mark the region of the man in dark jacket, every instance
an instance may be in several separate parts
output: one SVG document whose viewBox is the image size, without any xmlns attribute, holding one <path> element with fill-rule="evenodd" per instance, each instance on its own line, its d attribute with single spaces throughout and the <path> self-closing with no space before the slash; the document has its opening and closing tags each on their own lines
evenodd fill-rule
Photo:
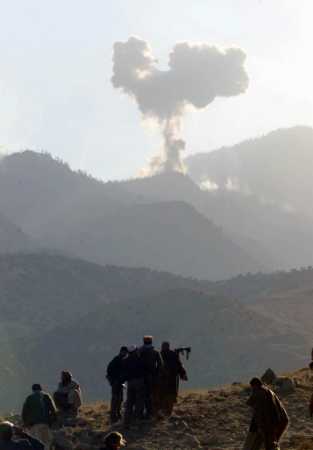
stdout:
<svg viewBox="0 0 313 450">
<path fill-rule="evenodd" d="M 137 419 L 143 419 L 145 396 L 144 369 L 142 360 L 136 347 L 131 345 L 128 349 L 128 356 L 124 363 L 124 379 L 127 383 L 127 397 L 124 421 L 125 428 L 128 428 L 133 417 Z"/>
<path fill-rule="evenodd" d="M 32 394 L 27 397 L 23 405 L 22 416 L 24 426 L 29 429 L 31 435 L 41 441 L 45 446 L 45 450 L 49 450 L 52 442 L 52 434 L 50 428 L 52 424 L 56 421 L 56 408 L 52 399 L 49 394 L 43 392 L 40 384 L 34 384 L 32 387 Z"/>
<path fill-rule="evenodd" d="M 186 381 L 188 380 L 187 376 L 186 371 L 179 357 L 179 354 L 174 351 L 170 349 L 170 342 L 163 342 L 161 349 L 161 355 L 164 365 L 162 372 L 160 376 L 160 408 L 162 413 L 166 415 L 171 415 L 172 413 L 173 407 L 177 400 L 178 391 L 179 385 L 179 379 Z"/>
<path fill-rule="evenodd" d="M 37 439 L 31 436 L 20 428 L 16 427 L 11 422 L 6 421 L 0 423 L 0 450 L 44 450 L 44 445 Z M 18 439 L 15 439 L 15 435 Z"/>
<path fill-rule="evenodd" d="M 283 405 L 275 393 L 262 383 L 262 381 L 258 378 L 253 378 L 250 382 L 252 393 L 247 403 L 253 410 L 253 415 L 248 435 L 244 446 L 244 450 L 258 450 L 264 447 L 267 450 L 279 450 L 279 443 L 280 439 L 288 425 L 289 419 L 286 411 Z"/>
<path fill-rule="evenodd" d="M 146 417 L 150 418 L 158 412 L 159 408 L 159 393 L 158 389 L 159 385 L 159 378 L 161 371 L 163 367 L 163 362 L 160 353 L 154 348 L 153 343 L 153 336 L 144 336 L 143 341 L 143 345 L 140 349 L 139 353 L 142 360 L 144 370 L 145 392 L 145 399 Z"/>
<path fill-rule="evenodd" d="M 118 355 L 114 357 L 107 367 L 107 373 L 106 377 L 110 383 L 111 389 L 111 405 L 110 418 L 112 424 L 116 422 L 121 419 L 121 409 L 123 401 L 123 366 L 124 362 L 128 355 L 127 347 L 122 346 Z"/>
</svg>

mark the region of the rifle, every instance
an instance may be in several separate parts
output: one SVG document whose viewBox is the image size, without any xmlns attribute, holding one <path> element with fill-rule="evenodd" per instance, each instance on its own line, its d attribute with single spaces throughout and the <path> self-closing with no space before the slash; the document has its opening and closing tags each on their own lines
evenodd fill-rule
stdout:
<svg viewBox="0 0 313 450">
<path fill-rule="evenodd" d="M 183 354 L 181 355 L 186 356 L 187 361 L 189 358 L 189 356 L 191 352 L 191 347 L 179 347 L 174 350 L 177 355 Z"/>
</svg>

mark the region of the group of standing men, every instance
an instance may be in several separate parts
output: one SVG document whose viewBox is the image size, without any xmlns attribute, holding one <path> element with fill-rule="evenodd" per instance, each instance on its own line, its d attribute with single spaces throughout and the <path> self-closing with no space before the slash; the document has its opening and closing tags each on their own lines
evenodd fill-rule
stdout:
<svg viewBox="0 0 313 450">
<path fill-rule="evenodd" d="M 127 429 L 133 419 L 142 420 L 160 416 L 170 416 L 177 398 L 178 392 L 179 379 L 188 380 L 185 368 L 180 360 L 179 353 L 170 349 L 170 342 L 163 342 L 161 348 L 160 352 L 154 348 L 152 336 L 144 336 L 143 341 L 143 345 L 139 348 L 135 346 L 121 347 L 119 354 L 110 362 L 107 368 L 107 378 L 111 386 L 112 391 L 111 404 L 111 422 L 114 423 L 122 419 L 123 390 L 127 382 L 127 396 L 124 417 L 124 424 Z"/>
</svg>

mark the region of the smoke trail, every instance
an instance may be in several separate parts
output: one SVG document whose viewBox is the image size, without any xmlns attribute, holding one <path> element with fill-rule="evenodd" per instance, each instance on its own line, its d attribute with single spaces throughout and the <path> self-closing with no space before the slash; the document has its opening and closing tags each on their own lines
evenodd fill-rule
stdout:
<svg viewBox="0 0 313 450">
<path fill-rule="evenodd" d="M 185 143 L 181 136 L 181 120 L 187 106 L 191 106 L 196 109 L 202 109 L 206 107 L 217 97 L 230 97 L 244 93 L 248 86 L 248 77 L 244 69 L 245 53 L 239 48 L 230 48 L 223 50 L 205 43 L 195 44 L 184 42 L 176 44 L 169 56 L 168 70 L 159 70 L 156 66 L 156 61 L 147 42 L 135 37 L 130 37 L 127 42 L 118 42 L 114 43 L 112 84 L 115 88 L 119 88 L 135 99 L 144 117 L 152 117 L 157 121 L 162 130 L 164 141 L 163 153 L 154 158 L 151 163 L 151 171 L 172 170 L 183 171 L 183 164 L 180 153 L 185 149 Z"/>
</svg>

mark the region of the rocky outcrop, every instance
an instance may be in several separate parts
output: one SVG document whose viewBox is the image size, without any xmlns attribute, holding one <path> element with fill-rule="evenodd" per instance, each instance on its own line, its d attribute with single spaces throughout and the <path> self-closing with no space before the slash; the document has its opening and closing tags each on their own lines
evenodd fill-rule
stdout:
<svg viewBox="0 0 313 450">
<path fill-rule="evenodd" d="M 291 378 L 286 376 L 283 376 L 276 378 L 275 383 L 275 385 L 278 387 L 280 392 L 285 394 L 289 394 L 294 392 L 295 390 L 295 381 Z"/>
<path fill-rule="evenodd" d="M 263 383 L 270 385 L 274 384 L 277 378 L 277 377 L 274 371 L 270 368 L 268 368 L 262 376 L 261 379 Z"/>
</svg>

